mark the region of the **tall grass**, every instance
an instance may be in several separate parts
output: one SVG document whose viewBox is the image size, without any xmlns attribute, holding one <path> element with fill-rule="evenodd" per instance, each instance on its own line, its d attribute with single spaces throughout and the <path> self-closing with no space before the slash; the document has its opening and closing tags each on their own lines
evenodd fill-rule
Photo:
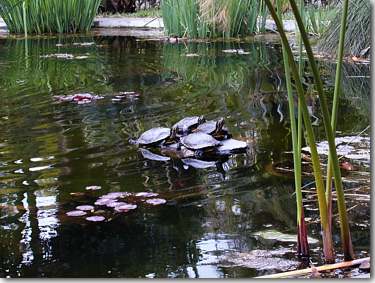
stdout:
<svg viewBox="0 0 375 283">
<path fill-rule="evenodd" d="M 91 27 L 95 16 L 102 0 L 15 0 L 0 0 L 0 15 L 4 20 L 8 28 L 11 33 L 30 33 L 34 34 L 53 33 L 62 33 L 88 31 Z"/>
<path fill-rule="evenodd" d="M 234 37 L 254 33 L 257 28 L 257 20 L 261 9 L 260 0 L 169 0 L 162 0 L 161 5 L 162 12 L 166 33 L 171 36 L 197 38 L 214 37 Z"/>
<path fill-rule="evenodd" d="M 351 0 L 349 2 L 347 19 L 348 25 L 346 31 L 346 37 L 344 43 L 344 54 L 369 57 L 371 52 L 367 49 L 371 46 L 371 1 L 367 0 Z M 341 17 L 338 16 L 333 19 L 326 31 L 321 38 L 318 46 L 320 51 L 335 55 L 337 54 L 338 50 L 341 25 Z"/>
</svg>

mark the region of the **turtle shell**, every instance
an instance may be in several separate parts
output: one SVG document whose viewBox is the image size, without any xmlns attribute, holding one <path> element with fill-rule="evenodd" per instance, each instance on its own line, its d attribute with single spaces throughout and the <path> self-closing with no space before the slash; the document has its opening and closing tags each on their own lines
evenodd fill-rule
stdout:
<svg viewBox="0 0 375 283">
<path fill-rule="evenodd" d="M 169 137 L 171 135 L 171 131 L 169 128 L 157 127 L 158 128 L 153 128 L 145 132 L 139 137 L 137 141 L 139 145 L 149 145 L 157 143 L 162 141 Z"/>
<path fill-rule="evenodd" d="M 186 132 L 195 127 L 199 124 L 200 117 L 198 116 L 194 116 L 190 117 L 186 117 L 181 120 L 172 126 L 178 129 L 176 130 L 179 132 Z"/>
<path fill-rule="evenodd" d="M 211 134 L 215 132 L 217 123 L 216 121 L 211 120 L 199 125 L 197 128 L 198 133 L 199 132 L 202 132 L 207 134 Z"/>
<path fill-rule="evenodd" d="M 221 144 L 220 141 L 217 140 L 211 136 L 207 134 L 199 132 L 195 133 L 193 133 L 186 136 L 181 139 L 181 143 L 186 147 L 190 149 L 196 150 L 208 148 L 217 146 Z"/>
</svg>

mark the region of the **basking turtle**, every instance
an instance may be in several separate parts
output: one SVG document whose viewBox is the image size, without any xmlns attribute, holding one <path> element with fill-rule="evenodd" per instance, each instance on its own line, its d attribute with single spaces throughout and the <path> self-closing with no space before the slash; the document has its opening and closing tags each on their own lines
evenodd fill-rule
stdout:
<svg viewBox="0 0 375 283">
<path fill-rule="evenodd" d="M 157 127 L 149 130 L 143 133 L 138 139 L 135 143 L 141 146 L 150 146 L 157 145 L 163 142 L 168 142 L 174 140 L 176 137 L 176 130 L 172 130 L 168 128 L 161 127 Z"/>
<path fill-rule="evenodd" d="M 187 148 L 193 150 L 197 150 L 201 151 L 203 150 L 207 150 L 220 145 L 221 143 L 210 135 L 204 133 L 198 132 L 187 135 L 187 136 L 181 138 L 181 143 Z"/>
<path fill-rule="evenodd" d="M 172 128 L 174 128 L 177 130 L 177 134 L 182 135 L 187 134 L 189 133 L 199 125 L 205 122 L 205 117 L 203 116 L 191 116 L 193 117 L 188 117 L 184 118 L 175 124 L 174 124 Z"/>
<path fill-rule="evenodd" d="M 218 119 L 220 120 L 215 121 L 213 120 L 207 121 L 199 125 L 196 130 L 198 132 L 202 132 L 213 136 L 217 139 L 221 140 L 230 137 L 229 132 L 228 134 L 228 129 L 224 127 L 224 123 L 225 123 L 223 118 Z"/>
<path fill-rule="evenodd" d="M 195 152 L 179 144 L 173 143 L 175 144 L 173 144 L 169 146 L 162 146 L 161 149 L 161 153 L 173 159 L 179 159 L 193 157 L 195 156 Z"/>
</svg>

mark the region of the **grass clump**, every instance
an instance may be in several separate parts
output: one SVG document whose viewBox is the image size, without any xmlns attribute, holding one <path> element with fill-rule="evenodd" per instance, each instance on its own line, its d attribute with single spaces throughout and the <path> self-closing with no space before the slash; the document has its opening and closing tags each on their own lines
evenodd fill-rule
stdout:
<svg viewBox="0 0 375 283">
<path fill-rule="evenodd" d="M 216 37 L 234 37 L 254 33 L 257 28 L 257 22 L 258 16 L 261 10 L 261 1 L 259 0 L 193 0 L 162 0 L 161 5 L 162 12 L 166 33 L 171 36 L 197 38 Z"/>
<path fill-rule="evenodd" d="M 91 27 L 95 16 L 102 0 L 26 0 L 22 1 L 18 0 L 1 0 L 0 9 L 0 15 L 4 20 L 8 28 L 11 33 L 30 33 L 34 34 L 53 33 L 83 32 L 88 31 Z"/>
<path fill-rule="evenodd" d="M 370 1 L 366 0 L 350 0 L 349 4 L 346 35 L 344 46 L 344 54 L 348 54 L 357 56 L 368 57 L 370 56 L 371 34 L 371 8 Z M 334 18 L 324 34 L 323 35 L 320 40 L 319 46 L 319 50 L 325 53 L 331 54 L 335 56 L 338 50 L 339 36 L 341 25 L 340 16 Z"/>
</svg>

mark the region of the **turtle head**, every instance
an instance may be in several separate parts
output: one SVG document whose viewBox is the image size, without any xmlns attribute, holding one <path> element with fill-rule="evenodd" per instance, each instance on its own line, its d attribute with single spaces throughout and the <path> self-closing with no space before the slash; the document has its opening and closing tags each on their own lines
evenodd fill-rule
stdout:
<svg viewBox="0 0 375 283">
<path fill-rule="evenodd" d="M 224 123 L 224 118 L 220 118 L 216 123 L 216 127 L 215 132 L 219 132 L 221 131 L 223 127 L 225 122 Z"/>
<path fill-rule="evenodd" d="M 205 115 L 201 115 L 198 119 L 198 125 L 202 124 L 206 122 L 206 120 L 204 116 Z"/>
<path fill-rule="evenodd" d="M 169 139 L 171 140 L 175 140 L 177 137 L 177 135 L 178 131 L 177 126 L 175 126 L 171 128 L 171 131 Z"/>
</svg>

